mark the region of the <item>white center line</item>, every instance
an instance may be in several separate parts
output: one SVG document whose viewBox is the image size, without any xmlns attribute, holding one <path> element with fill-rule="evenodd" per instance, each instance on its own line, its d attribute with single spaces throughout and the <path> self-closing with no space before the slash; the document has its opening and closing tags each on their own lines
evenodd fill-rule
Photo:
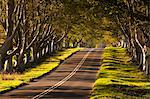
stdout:
<svg viewBox="0 0 150 99">
<path fill-rule="evenodd" d="M 32 98 L 30 99 L 39 99 L 48 93 L 53 91 L 55 89 L 60 86 L 68 80 L 73 76 L 75 75 L 75 74 L 80 68 L 85 61 L 88 56 L 91 52 L 92 51 L 95 49 L 91 49 L 82 59 L 78 65 L 77 65 L 75 69 L 74 67 L 74 69 L 70 74 L 60 81 L 54 85 L 45 90 L 39 94 L 35 96 Z"/>
</svg>

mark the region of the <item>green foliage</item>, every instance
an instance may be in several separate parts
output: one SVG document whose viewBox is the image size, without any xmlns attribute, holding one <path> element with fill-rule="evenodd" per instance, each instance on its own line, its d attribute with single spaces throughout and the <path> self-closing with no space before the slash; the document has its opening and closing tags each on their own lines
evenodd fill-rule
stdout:
<svg viewBox="0 0 150 99">
<path fill-rule="evenodd" d="M 130 62 L 130 57 L 127 55 L 126 50 L 127 49 L 116 47 L 106 47 L 103 54 L 103 63 L 101 66 L 97 76 L 97 79 L 94 85 L 91 97 L 91 99 L 99 99 L 103 98 L 113 99 L 125 99 L 123 98 L 132 99 L 146 99 L 150 98 L 150 84 L 149 79 L 143 76 L 143 73 L 138 70 L 137 67 Z"/>
</svg>

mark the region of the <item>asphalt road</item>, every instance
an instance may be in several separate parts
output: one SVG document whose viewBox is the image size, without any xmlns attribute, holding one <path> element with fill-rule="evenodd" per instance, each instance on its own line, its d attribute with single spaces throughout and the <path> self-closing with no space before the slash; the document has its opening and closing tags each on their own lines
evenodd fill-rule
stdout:
<svg viewBox="0 0 150 99">
<path fill-rule="evenodd" d="M 102 51 L 102 49 L 85 49 L 73 55 L 69 58 L 64 61 L 56 70 L 50 73 L 42 78 L 38 79 L 36 79 L 28 84 L 17 89 L 11 91 L 4 94 L 0 95 L 0 99 L 88 99 L 91 91 L 92 89 L 93 84 L 96 79 L 96 75 L 99 69 L 100 64 L 100 60 Z"/>
</svg>

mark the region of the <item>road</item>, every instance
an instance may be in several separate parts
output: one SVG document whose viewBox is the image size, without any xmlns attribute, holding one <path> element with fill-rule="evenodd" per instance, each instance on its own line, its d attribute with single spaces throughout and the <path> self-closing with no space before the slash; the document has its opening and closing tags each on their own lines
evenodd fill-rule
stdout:
<svg viewBox="0 0 150 99">
<path fill-rule="evenodd" d="M 11 91 L 4 94 L 0 95 L 0 99 L 88 99 L 91 91 L 92 89 L 93 84 L 96 79 L 96 75 L 99 69 L 100 64 L 100 60 L 102 51 L 102 49 L 85 49 L 81 51 L 80 51 L 73 55 L 69 58 L 64 61 L 56 70 L 39 79 L 35 79 L 34 81 L 30 82 L 26 85 L 19 88 Z"/>
</svg>

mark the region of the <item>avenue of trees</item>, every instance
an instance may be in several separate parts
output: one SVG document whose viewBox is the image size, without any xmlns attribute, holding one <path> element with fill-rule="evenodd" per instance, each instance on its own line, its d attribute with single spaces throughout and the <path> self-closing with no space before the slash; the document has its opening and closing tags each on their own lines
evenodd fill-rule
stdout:
<svg viewBox="0 0 150 99">
<path fill-rule="evenodd" d="M 51 53 L 61 49 L 64 47 L 66 48 L 71 46 L 72 47 L 76 47 L 81 45 L 85 45 L 84 41 L 85 42 L 90 39 L 93 42 L 91 38 L 95 37 L 95 35 L 92 35 L 94 32 L 92 28 L 88 23 L 90 24 L 90 20 L 86 17 L 86 12 L 88 12 L 89 8 L 88 2 L 83 1 L 61 0 L 0 0 L 0 71 L 3 72 L 9 73 L 18 72 L 22 72 L 25 70 L 26 66 L 28 63 L 33 61 L 35 62 L 46 54 L 51 54 Z M 91 33 L 92 34 L 90 36 L 89 33 Z M 100 36 L 102 35 L 98 35 L 96 37 Z"/>
<path fill-rule="evenodd" d="M 111 30 L 113 33 L 117 33 L 118 39 L 120 39 L 120 46 L 125 47 L 126 47 L 132 58 L 138 65 L 138 67 L 141 71 L 142 69 L 146 74 L 150 74 L 150 0 L 100 0 L 98 1 L 97 2 L 97 8 L 101 14 L 102 17 L 107 17 L 116 27 L 115 29 L 114 26 L 109 26 L 112 27 Z M 116 30 L 117 28 L 117 32 Z"/>
<path fill-rule="evenodd" d="M 143 70 L 146 74 L 150 74 L 150 0 L 0 0 L 0 71 L 10 73 L 15 71 L 20 72 L 24 71 L 26 64 L 32 61 L 36 61 L 46 54 L 50 54 L 55 51 L 63 48 L 64 47 L 74 47 L 78 46 L 95 47 L 95 44 L 101 41 L 110 44 L 117 46 L 126 47 L 133 59 L 138 65 L 139 69 Z"/>
</svg>

